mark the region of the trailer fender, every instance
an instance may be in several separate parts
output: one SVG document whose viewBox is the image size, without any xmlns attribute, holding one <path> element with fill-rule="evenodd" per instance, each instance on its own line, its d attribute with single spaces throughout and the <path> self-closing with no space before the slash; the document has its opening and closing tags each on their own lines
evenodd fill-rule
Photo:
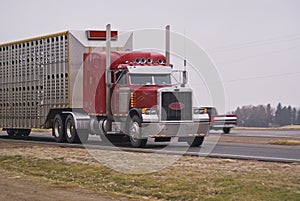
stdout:
<svg viewBox="0 0 300 201">
<path fill-rule="evenodd" d="M 85 129 L 89 129 L 90 123 L 90 116 L 88 114 L 80 113 L 82 112 L 67 111 L 63 111 L 62 114 L 71 115 L 73 116 L 75 124 L 75 128 L 78 130 Z"/>
</svg>

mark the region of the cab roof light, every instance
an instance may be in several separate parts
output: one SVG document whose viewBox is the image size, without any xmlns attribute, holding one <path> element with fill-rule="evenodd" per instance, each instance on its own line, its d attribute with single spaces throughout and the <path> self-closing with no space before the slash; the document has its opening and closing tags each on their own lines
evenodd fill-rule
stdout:
<svg viewBox="0 0 300 201">
<path fill-rule="evenodd" d="M 159 59 L 158 61 L 159 62 L 157 63 L 161 65 L 165 63 L 164 62 L 162 59 Z"/>
<path fill-rule="evenodd" d="M 140 63 L 142 64 L 144 64 L 148 61 L 144 58 L 141 58 Z"/>
<path fill-rule="evenodd" d="M 153 61 L 151 58 L 148 58 L 147 60 L 147 64 L 150 65 L 152 65 Z"/>
<path fill-rule="evenodd" d="M 140 64 L 140 62 L 141 62 L 139 58 L 136 58 L 134 62 L 136 64 Z"/>
</svg>

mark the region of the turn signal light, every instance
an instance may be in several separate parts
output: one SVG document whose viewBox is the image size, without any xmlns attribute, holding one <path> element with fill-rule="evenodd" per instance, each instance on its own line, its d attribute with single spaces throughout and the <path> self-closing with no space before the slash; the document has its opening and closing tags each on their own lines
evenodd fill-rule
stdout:
<svg viewBox="0 0 300 201">
<path fill-rule="evenodd" d="M 131 102 L 131 108 L 135 108 L 136 106 L 136 94 L 133 92 L 131 92 L 131 100 L 130 98 Z"/>
</svg>

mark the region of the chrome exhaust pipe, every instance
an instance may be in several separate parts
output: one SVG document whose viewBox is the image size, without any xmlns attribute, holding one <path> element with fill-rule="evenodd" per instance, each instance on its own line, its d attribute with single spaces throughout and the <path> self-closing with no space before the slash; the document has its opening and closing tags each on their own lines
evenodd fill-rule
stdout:
<svg viewBox="0 0 300 201">
<path fill-rule="evenodd" d="M 110 94 L 111 86 L 111 74 L 110 70 L 111 60 L 111 25 L 109 24 L 107 24 L 106 29 L 106 76 L 105 74 L 106 78 L 106 113 L 108 120 L 112 120 L 113 118 L 111 108 L 111 92 Z"/>
<path fill-rule="evenodd" d="M 170 63 L 170 25 L 167 25 L 165 29 L 166 29 L 165 37 L 165 41 L 166 45 L 165 43 L 166 48 L 165 46 L 166 49 L 165 52 L 166 50 L 165 54 L 166 60 L 166 64 L 169 65 Z"/>
</svg>

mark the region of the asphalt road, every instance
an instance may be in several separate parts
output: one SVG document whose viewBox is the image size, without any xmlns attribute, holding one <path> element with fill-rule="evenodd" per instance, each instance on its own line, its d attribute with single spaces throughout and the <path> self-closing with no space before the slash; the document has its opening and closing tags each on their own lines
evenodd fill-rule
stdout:
<svg viewBox="0 0 300 201">
<path fill-rule="evenodd" d="M 193 147 L 189 148 L 185 142 L 161 143 L 149 142 L 145 148 L 141 149 L 137 149 L 124 145 L 118 145 L 118 147 L 103 144 L 98 136 L 91 136 L 88 142 L 85 146 L 86 148 L 130 151 L 137 152 L 143 152 L 175 154 L 200 156 L 216 157 L 238 159 L 247 159 L 282 162 L 300 162 L 300 146 L 269 145 L 265 144 L 228 143 L 223 143 L 213 140 L 215 136 L 219 136 L 219 132 L 213 132 L 206 139 L 201 147 Z M 10 141 L 12 140 L 16 141 L 17 140 L 24 142 L 28 142 L 58 145 L 59 146 L 83 148 L 83 145 L 77 144 L 55 143 L 53 138 L 50 133 L 40 133 L 32 132 L 29 137 L 21 139 L 10 139 L 5 132 L 0 132 L 0 140 Z M 259 136 L 263 136 L 271 138 L 273 137 L 287 137 L 300 138 L 300 131 L 273 131 L 267 130 L 261 131 L 248 131 L 233 130 L 230 136 L 236 135 L 237 136 L 253 136 L 254 139 Z"/>
<path fill-rule="evenodd" d="M 272 145 L 267 145 L 251 144 L 229 143 L 218 143 L 209 155 L 213 157 L 231 158 L 240 159 L 253 159 L 267 161 L 290 162 L 300 162 L 300 146 L 294 146 Z"/>
</svg>

